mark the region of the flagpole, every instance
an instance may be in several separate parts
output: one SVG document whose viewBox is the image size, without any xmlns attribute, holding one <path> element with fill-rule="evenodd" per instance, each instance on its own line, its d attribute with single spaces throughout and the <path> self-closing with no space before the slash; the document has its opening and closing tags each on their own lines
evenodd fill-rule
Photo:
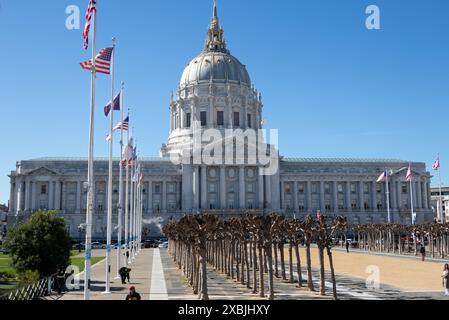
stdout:
<svg viewBox="0 0 449 320">
<path fill-rule="evenodd" d="M 120 142 L 120 152 L 119 175 L 119 191 L 118 214 L 118 218 L 117 239 L 117 258 L 116 256 L 117 272 L 116 279 L 120 279 L 119 271 L 121 267 L 121 256 L 122 234 L 123 198 L 123 138 L 123 132 L 124 110 L 124 81 L 121 84 L 121 95 L 120 93 L 121 100 L 120 104 L 121 112 L 121 126 L 120 131 L 121 135 Z"/>
<path fill-rule="evenodd" d="M 93 17 L 92 21 L 93 27 L 92 56 L 91 85 L 91 93 L 89 135 L 88 161 L 87 194 L 86 221 L 85 259 L 84 286 L 84 300 L 90 300 L 91 268 L 91 250 L 92 228 L 92 217 L 94 202 L 93 204 L 94 192 L 94 176 L 93 172 L 94 162 L 94 137 L 95 103 L 95 89 L 96 67 L 95 54 L 96 56 L 96 35 L 97 15 L 98 1 L 96 4 L 95 10 L 93 10 Z"/>
<path fill-rule="evenodd" d="M 131 158 L 131 170 L 130 175 L 131 173 L 130 182 L 130 187 L 131 191 L 130 198 L 130 206 L 129 233 L 129 244 L 131 252 L 130 255 L 130 263 L 132 263 L 132 249 L 133 251 L 132 240 L 133 236 L 132 223 L 134 199 L 134 187 L 133 183 L 134 177 L 133 179 L 134 171 L 133 161 Z M 134 134 L 134 130 L 133 128 L 132 135 Z M 134 143 L 134 137 L 133 139 L 133 145 Z"/>
<path fill-rule="evenodd" d="M 390 201 L 389 194 L 390 196 L 389 187 L 389 175 L 388 168 L 386 168 L 386 194 L 387 210 L 388 222 L 390 225 L 391 221 L 390 205 Z"/>
<path fill-rule="evenodd" d="M 108 198 L 107 221 L 107 230 L 106 249 L 105 282 L 105 289 L 104 293 L 106 294 L 110 293 L 110 284 L 111 262 L 111 248 L 112 226 L 112 211 L 113 177 L 113 121 L 114 107 L 115 109 L 114 100 L 114 90 L 115 56 L 115 36 L 112 39 L 112 44 L 111 71 L 111 107 L 109 111 L 109 132 L 110 136 L 109 145 L 109 161 L 108 184 Z"/>
<path fill-rule="evenodd" d="M 444 224 L 446 219 L 445 214 L 445 212 L 443 212 L 443 208 L 442 204 L 443 204 L 442 194 L 442 190 L 441 175 L 440 166 L 438 167 L 439 183 L 439 205 L 438 203 L 439 208 L 440 216 L 441 223 Z M 439 159 L 439 156 L 438 157 Z"/>
<path fill-rule="evenodd" d="M 128 259 L 126 255 L 129 253 L 129 245 L 128 247 L 129 239 L 128 225 L 129 207 L 129 162 L 128 164 L 129 158 L 129 126 L 128 124 L 127 136 L 127 140 L 125 158 L 125 168 L 126 173 L 125 184 L 125 222 L 124 220 L 125 226 L 125 255 L 124 259 L 125 263 L 125 267 L 128 267 Z M 128 108 L 128 118 L 130 115 L 130 111 Z"/>
</svg>

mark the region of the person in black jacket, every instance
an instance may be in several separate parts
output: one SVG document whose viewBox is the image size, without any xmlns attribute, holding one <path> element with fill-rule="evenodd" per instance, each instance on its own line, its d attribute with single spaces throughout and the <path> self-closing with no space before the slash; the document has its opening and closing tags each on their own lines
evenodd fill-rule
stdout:
<svg viewBox="0 0 449 320">
<path fill-rule="evenodd" d="M 137 292 L 136 291 L 134 286 L 131 286 L 129 289 L 129 293 L 126 297 L 126 300 L 141 300 L 141 297 L 139 293 Z"/>
</svg>

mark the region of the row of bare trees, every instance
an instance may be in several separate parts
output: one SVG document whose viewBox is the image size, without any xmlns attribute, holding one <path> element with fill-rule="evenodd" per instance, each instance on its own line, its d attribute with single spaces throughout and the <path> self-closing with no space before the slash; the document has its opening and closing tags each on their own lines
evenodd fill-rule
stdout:
<svg viewBox="0 0 449 320">
<path fill-rule="evenodd" d="M 438 257 L 442 259 L 449 256 L 449 224 L 430 223 L 428 224 L 412 225 L 390 224 L 377 224 L 357 225 L 347 226 L 345 230 L 341 230 L 340 236 L 344 244 L 346 234 L 352 233 L 356 239 L 357 245 L 360 250 L 376 252 L 399 254 L 413 254 L 417 255 L 421 246 L 424 245 L 427 251 L 432 258 Z"/>
<path fill-rule="evenodd" d="M 305 259 L 308 289 L 314 291 L 312 268 L 311 245 L 315 243 L 318 249 L 320 294 L 325 296 L 325 253 L 328 257 L 330 275 L 333 286 L 332 295 L 337 300 L 336 282 L 331 249 L 335 238 L 347 228 L 345 218 L 338 217 L 331 221 L 322 215 L 316 217 L 308 216 L 301 220 L 288 218 L 278 215 L 268 215 L 264 216 L 246 215 L 238 218 L 226 219 L 221 219 L 216 215 L 190 215 L 165 226 L 163 231 L 169 239 L 169 252 L 192 286 L 194 294 L 198 294 L 200 299 L 209 300 L 207 278 L 208 265 L 216 271 L 224 274 L 230 279 L 237 281 L 263 298 L 268 292 L 268 299 L 275 299 L 274 288 L 276 278 L 280 278 L 285 282 L 296 284 L 300 289 L 303 285 L 302 260 L 300 253 L 300 246 L 305 246 Z M 285 255 L 288 254 L 287 265 Z"/>
</svg>

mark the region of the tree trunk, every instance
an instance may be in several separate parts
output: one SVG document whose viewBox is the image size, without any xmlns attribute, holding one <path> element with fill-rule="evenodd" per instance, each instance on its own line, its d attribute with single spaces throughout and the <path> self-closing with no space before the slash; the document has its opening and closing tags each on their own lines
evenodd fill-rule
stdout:
<svg viewBox="0 0 449 320">
<path fill-rule="evenodd" d="M 274 276 L 277 278 L 279 278 L 278 261 L 278 255 L 277 251 L 278 245 L 276 241 L 274 243 L 274 259 L 275 271 Z"/>
<path fill-rule="evenodd" d="M 307 240 L 306 245 L 306 255 L 307 269 L 308 283 L 308 287 L 310 291 L 314 291 L 314 287 L 312 275 L 311 258 L 310 248 L 310 244 Z"/>
<path fill-rule="evenodd" d="M 293 244 L 290 240 L 289 247 L 289 281 L 290 283 L 294 283 L 293 266 Z"/>
<path fill-rule="evenodd" d="M 265 291 L 264 284 L 264 257 L 263 253 L 262 246 L 261 244 L 258 244 L 259 265 L 259 269 L 260 287 L 259 296 L 261 297 L 265 297 L 265 296 L 264 289 Z"/>
<path fill-rule="evenodd" d="M 318 245 L 319 253 L 320 272 L 320 295 L 324 296 L 325 294 L 325 276 L 324 257 L 324 249 L 321 244 Z"/>
<path fill-rule="evenodd" d="M 268 262 L 268 266 L 269 284 L 269 300 L 274 300 L 274 287 L 273 270 L 273 266 L 272 249 L 272 245 L 270 241 L 269 245 L 266 246 L 265 250 Z"/>
<path fill-rule="evenodd" d="M 329 260 L 329 265 L 331 273 L 331 278 L 333 289 L 333 297 L 336 301 L 338 299 L 337 292 L 336 283 L 335 272 L 333 263 L 333 259 L 332 255 L 331 248 L 327 246 L 326 249 L 327 249 L 327 253 Z"/>
<path fill-rule="evenodd" d="M 249 290 L 251 288 L 250 279 L 250 268 L 248 262 L 248 244 L 245 240 L 244 245 L 244 256 L 246 267 L 246 286 Z"/>
<path fill-rule="evenodd" d="M 281 241 L 279 244 L 280 255 L 281 261 L 281 272 L 282 278 L 283 280 L 287 280 L 286 275 L 285 265 L 284 250 L 284 244 L 282 240 Z"/>
<path fill-rule="evenodd" d="M 298 283 L 298 287 L 302 287 L 302 279 L 301 262 L 299 250 L 299 247 L 298 242 L 295 242 L 295 252 L 297 264 Z"/>
<path fill-rule="evenodd" d="M 256 245 L 254 241 L 252 244 L 252 258 L 253 264 L 252 262 L 253 268 L 253 292 L 254 294 L 257 293 L 257 258 Z"/>
</svg>

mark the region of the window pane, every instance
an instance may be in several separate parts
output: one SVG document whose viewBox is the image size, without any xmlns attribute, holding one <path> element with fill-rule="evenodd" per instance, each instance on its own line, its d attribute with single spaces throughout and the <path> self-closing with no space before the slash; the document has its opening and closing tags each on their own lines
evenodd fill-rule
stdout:
<svg viewBox="0 0 449 320">
<path fill-rule="evenodd" d="M 234 123 L 233 125 L 237 127 L 240 126 L 240 121 L 239 112 L 234 112 L 234 116 L 233 123 Z"/>
<path fill-rule="evenodd" d="M 252 127 L 251 114 L 248 114 L 247 117 L 247 124 L 248 128 L 251 128 Z"/>
<path fill-rule="evenodd" d="M 201 126 L 207 126 L 207 113 L 204 111 L 203 110 L 200 114 Z"/>
<path fill-rule="evenodd" d="M 223 126 L 224 124 L 224 115 L 223 111 L 217 111 L 217 125 L 219 126 Z"/>
<path fill-rule="evenodd" d="M 186 116 L 186 127 L 189 128 L 191 127 L 191 113 L 187 113 Z"/>
</svg>

